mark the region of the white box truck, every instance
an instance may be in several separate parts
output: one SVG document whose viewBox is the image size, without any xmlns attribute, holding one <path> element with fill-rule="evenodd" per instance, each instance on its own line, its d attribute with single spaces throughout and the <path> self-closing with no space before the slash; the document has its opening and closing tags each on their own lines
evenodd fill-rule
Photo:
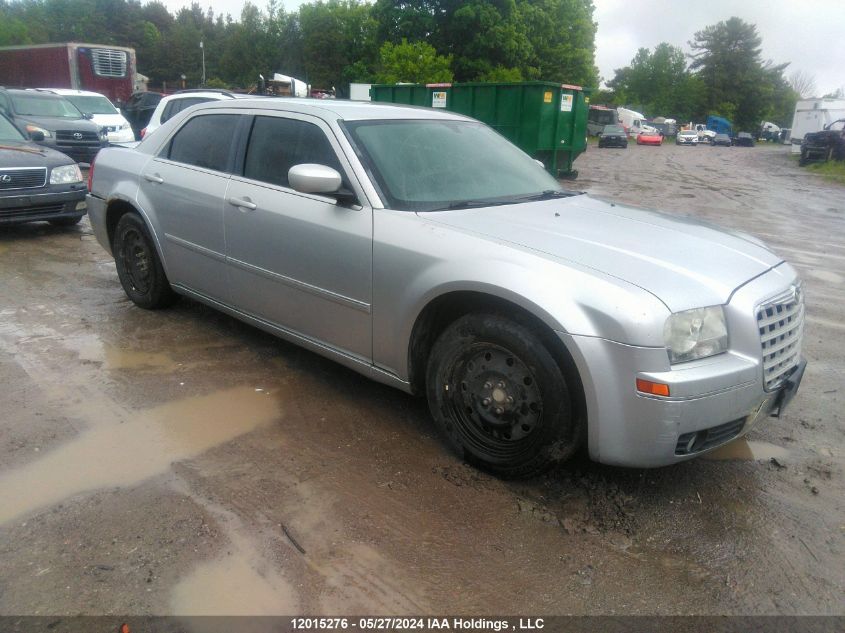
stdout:
<svg viewBox="0 0 845 633">
<path fill-rule="evenodd" d="M 622 107 L 617 107 L 617 118 L 626 131 L 629 137 L 635 137 L 643 131 L 654 132 L 658 130 L 652 126 L 647 125 L 645 116 L 638 112 Z"/>
<path fill-rule="evenodd" d="M 801 149 L 801 143 L 807 133 L 821 131 L 827 125 L 837 120 L 845 118 L 845 99 L 821 98 L 823 99 L 813 99 L 799 100 L 796 104 L 790 135 L 791 153 L 800 155 Z"/>
</svg>

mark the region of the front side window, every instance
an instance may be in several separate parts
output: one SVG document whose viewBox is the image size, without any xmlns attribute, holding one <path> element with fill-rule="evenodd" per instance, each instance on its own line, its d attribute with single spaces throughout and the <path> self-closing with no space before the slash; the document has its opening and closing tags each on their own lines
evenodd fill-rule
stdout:
<svg viewBox="0 0 845 633">
<path fill-rule="evenodd" d="M 492 204 L 507 204 L 519 202 L 527 196 L 560 189 L 559 183 L 530 157 L 485 124 L 470 121 L 424 120 L 370 120 L 345 123 L 365 163 L 369 165 L 391 208 L 414 211 L 429 211 L 472 202 L 475 207 L 488 201 Z"/>
<path fill-rule="evenodd" d="M 249 142 L 244 168 L 244 177 L 280 186 L 289 187 L 288 170 L 296 164 L 311 163 L 330 166 L 343 175 L 343 170 L 333 148 L 325 134 L 317 125 L 299 120 L 259 116 L 255 118 Z"/>
<path fill-rule="evenodd" d="M 225 172 L 229 170 L 232 156 L 232 144 L 239 117 L 233 114 L 199 115 L 188 120 L 171 140 L 167 157 L 174 161 L 217 171 Z"/>
<path fill-rule="evenodd" d="M 25 139 L 18 129 L 4 116 L 0 115 L 0 142 L 5 141 L 24 141 Z"/>
</svg>

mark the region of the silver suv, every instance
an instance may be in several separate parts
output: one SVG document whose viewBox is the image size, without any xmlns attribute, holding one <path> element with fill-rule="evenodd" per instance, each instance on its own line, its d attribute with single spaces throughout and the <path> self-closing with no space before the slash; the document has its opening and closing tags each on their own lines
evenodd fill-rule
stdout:
<svg viewBox="0 0 845 633">
<path fill-rule="evenodd" d="M 800 354 L 804 312 L 801 284 L 794 269 L 754 238 L 566 191 L 530 158 L 491 129 L 475 120 L 438 110 L 353 102 L 286 99 L 210 102 L 183 111 L 133 149 L 105 149 L 96 162 L 87 206 L 98 241 L 114 255 L 120 280 L 129 298 L 143 308 L 161 308 L 180 294 L 194 298 L 392 386 L 427 397 L 434 420 L 453 449 L 470 462 L 505 477 L 527 476 L 571 455 L 585 442 L 593 460 L 643 468 L 683 461 L 737 437 L 770 414 L 782 411 L 798 387 L 805 366 Z"/>
</svg>

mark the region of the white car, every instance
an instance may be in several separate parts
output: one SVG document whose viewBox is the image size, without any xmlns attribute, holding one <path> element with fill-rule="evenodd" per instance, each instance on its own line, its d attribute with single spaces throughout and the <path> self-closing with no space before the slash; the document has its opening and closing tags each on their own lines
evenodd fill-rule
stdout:
<svg viewBox="0 0 845 633">
<path fill-rule="evenodd" d="M 192 89 L 190 90 L 183 90 L 161 99 L 153 113 L 146 127 L 141 130 L 141 138 L 145 137 L 180 112 L 194 105 L 207 102 L 247 97 L 255 98 L 255 95 L 238 94 L 223 90 L 209 89 Z"/>
<path fill-rule="evenodd" d="M 90 115 L 93 122 L 106 130 L 109 143 L 122 143 L 135 141 L 134 134 L 129 123 L 115 107 L 108 98 L 99 93 L 81 90 L 53 88 L 39 88 L 38 91 L 48 92 L 62 96 L 84 114 Z"/>
</svg>

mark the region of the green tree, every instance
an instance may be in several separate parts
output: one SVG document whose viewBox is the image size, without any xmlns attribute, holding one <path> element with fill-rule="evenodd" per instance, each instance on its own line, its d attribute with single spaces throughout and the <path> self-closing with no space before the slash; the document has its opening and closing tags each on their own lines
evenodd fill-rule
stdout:
<svg viewBox="0 0 845 633">
<path fill-rule="evenodd" d="M 690 45 L 693 50 L 691 68 L 700 77 L 706 88 L 706 105 L 708 113 L 717 114 L 731 119 L 737 129 L 755 130 L 762 119 L 771 109 L 774 96 L 780 89 L 786 64 L 776 65 L 763 61 L 761 55 L 761 39 L 754 25 L 732 16 L 729 20 L 708 26 L 696 33 Z"/>
<path fill-rule="evenodd" d="M 319 0 L 313 3 L 301 5 L 299 13 L 299 23 L 302 40 L 302 50 L 307 81 L 315 88 L 336 89 L 339 96 L 348 96 L 348 80 L 352 67 L 359 61 L 371 69 L 375 64 L 378 51 L 375 40 L 376 24 L 370 14 L 370 6 L 357 0 Z"/>
<path fill-rule="evenodd" d="M 664 42 L 655 47 L 654 51 L 644 48 L 639 49 L 629 66 L 616 70 L 614 78 L 608 82 L 608 87 L 614 91 L 615 103 L 622 105 L 629 105 L 655 116 L 668 116 L 684 120 L 701 117 L 704 109 L 704 86 L 698 78 L 694 77 L 687 67 L 686 57 L 682 50 Z"/>
<path fill-rule="evenodd" d="M 380 83 L 426 83 L 449 82 L 454 78 L 450 67 L 452 62 L 451 57 L 439 56 L 433 46 L 425 42 L 416 42 L 410 43 L 405 39 L 399 44 L 385 42 L 380 49 L 380 61 L 376 79 Z"/>
</svg>

